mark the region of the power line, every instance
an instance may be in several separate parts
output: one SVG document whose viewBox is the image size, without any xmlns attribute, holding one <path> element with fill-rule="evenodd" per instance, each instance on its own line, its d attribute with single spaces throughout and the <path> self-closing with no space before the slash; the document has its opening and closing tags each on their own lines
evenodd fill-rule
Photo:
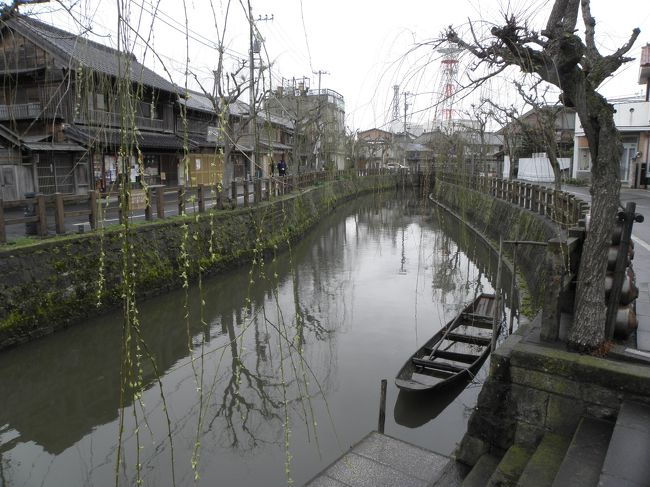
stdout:
<svg viewBox="0 0 650 487">
<path fill-rule="evenodd" d="M 311 71 L 314 71 L 313 67 L 311 54 L 307 32 L 306 26 L 304 18 L 304 13 L 303 2 L 304 1 L 300 0 L 300 8 L 301 18 L 303 29 L 308 56 L 310 68 Z"/>
<path fill-rule="evenodd" d="M 143 3 L 139 3 L 134 0 L 130 1 L 154 18 L 159 20 L 169 27 L 184 35 L 198 43 L 206 47 L 219 51 L 221 46 L 201 34 L 191 29 L 187 28 L 182 24 L 161 9 L 157 9 L 156 15 L 146 8 Z M 238 52 L 229 48 L 223 48 L 223 52 L 229 52 L 234 57 L 241 59 L 246 59 L 247 55 Z M 176 24 L 176 26 L 158 16 L 158 14 L 161 14 L 169 19 Z"/>
</svg>

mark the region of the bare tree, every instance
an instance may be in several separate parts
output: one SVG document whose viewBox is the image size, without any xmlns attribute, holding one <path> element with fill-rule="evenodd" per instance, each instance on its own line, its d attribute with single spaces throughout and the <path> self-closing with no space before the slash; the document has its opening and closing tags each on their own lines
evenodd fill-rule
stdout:
<svg viewBox="0 0 650 487">
<path fill-rule="evenodd" d="M 551 165 L 554 176 L 554 186 L 557 191 L 561 190 L 561 168 L 559 162 L 559 155 L 560 149 L 557 135 L 558 125 L 567 108 L 560 104 L 551 105 L 546 100 L 546 96 L 548 92 L 548 86 L 540 91 L 540 81 L 532 86 L 530 91 L 527 91 L 523 85 L 519 83 L 515 83 L 520 95 L 527 104 L 532 107 L 534 114 L 534 120 L 528 124 L 521 120 L 519 122 L 527 138 L 530 142 L 532 146 L 543 147 Z"/>
<path fill-rule="evenodd" d="M 639 35 L 640 29 L 634 29 L 628 41 L 610 55 L 604 55 L 599 52 L 595 38 L 596 21 L 592 15 L 589 0 L 555 0 L 545 28 L 540 33 L 529 27 L 525 19 L 513 15 L 506 17 L 504 25 L 492 27 L 488 40 L 479 40 L 472 29 L 471 40 L 465 40 L 450 26 L 445 33 L 446 40 L 457 44 L 478 58 L 478 63 L 486 65 L 492 73 L 501 72 L 509 66 L 518 67 L 522 72 L 534 74 L 543 80 L 556 86 L 561 90 L 561 100 L 566 106 L 575 108 L 587 138 L 592 158 L 592 210 L 591 225 L 584 245 L 577 290 L 574 323 L 568 338 L 569 348 L 588 351 L 597 348 L 605 339 L 606 308 L 604 282 L 610 234 L 619 201 L 619 186 L 618 165 L 622 148 L 619 135 L 613 120 L 614 109 L 597 90 L 604 80 L 632 58 L 626 56 Z M 585 26 L 584 40 L 575 33 L 580 12 Z"/>
<path fill-rule="evenodd" d="M 526 152 L 545 152 L 554 174 L 554 186 L 556 190 L 561 190 L 562 176 L 559 161 L 561 153 L 561 148 L 558 143 L 558 126 L 568 110 L 565 106 L 559 103 L 552 104 L 547 102 L 548 84 L 545 88 L 540 88 L 541 80 L 539 80 L 531 87 L 527 87 L 516 81 L 514 83 L 522 99 L 530 109 L 525 112 L 513 106 L 507 107 L 502 107 L 489 100 L 485 100 L 491 107 L 493 118 L 503 126 L 504 141 L 511 161 L 510 172 L 510 177 L 514 177 L 513 168 L 517 156 Z"/>
<path fill-rule="evenodd" d="M 488 112 L 491 118 L 499 124 L 502 128 L 499 132 L 503 139 L 503 145 L 504 155 L 507 155 L 510 161 L 509 167 L 508 178 L 511 179 L 515 178 L 514 163 L 519 152 L 519 141 L 518 132 L 512 121 L 515 117 L 515 111 L 514 107 L 504 107 L 499 105 L 488 99 L 482 100 L 489 105 Z M 497 166 L 497 175 L 503 175 L 503 161 Z"/>
</svg>

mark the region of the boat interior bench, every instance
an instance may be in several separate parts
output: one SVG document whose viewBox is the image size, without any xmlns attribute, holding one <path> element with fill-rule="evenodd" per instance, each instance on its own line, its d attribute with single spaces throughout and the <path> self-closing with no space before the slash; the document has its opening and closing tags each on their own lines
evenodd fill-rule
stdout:
<svg viewBox="0 0 650 487">
<path fill-rule="evenodd" d="M 412 360 L 413 364 L 427 368 L 431 368 L 439 370 L 448 371 L 454 373 L 461 372 L 465 367 L 460 367 L 438 361 L 434 361 L 423 358 L 417 358 L 413 357 Z"/>
<path fill-rule="evenodd" d="M 493 317 L 478 314 L 470 313 L 463 313 L 462 316 L 465 321 L 468 321 L 471 326 L 491 329 L 493 325 Z"/>
</svg>

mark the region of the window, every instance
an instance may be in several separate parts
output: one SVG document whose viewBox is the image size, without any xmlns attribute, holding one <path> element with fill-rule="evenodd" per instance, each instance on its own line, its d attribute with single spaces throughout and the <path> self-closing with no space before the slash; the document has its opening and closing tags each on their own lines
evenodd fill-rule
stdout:
<svg viewBox="0 0 650 487">
<path fill-rule="evenodd" d="M 590 152 L 588 148 L 579 148 L 578 171 L 589 171 L 591 167 L 591 156 Z"/>
<path fill-rule="evenodd" d="M 160 159 L 158 155 L 144 155 L 143 159 L 144 165 L 144 173 L 150 176 L 155 176 L 159 174 L 159 165 Z"/>
</svg>

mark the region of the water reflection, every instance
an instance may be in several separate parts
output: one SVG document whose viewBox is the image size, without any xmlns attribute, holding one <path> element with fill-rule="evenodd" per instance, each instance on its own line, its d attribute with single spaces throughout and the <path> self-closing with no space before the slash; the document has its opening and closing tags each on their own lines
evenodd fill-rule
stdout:
<svg viewBox="0 0 650 487">
<path fill-rule="evenodd" d="M 172 485 L 172 469 L 177 486 L 194 482 L 195 468 L 203 485 L 281 485 L 287 482 L 285 466 L 298 485 L 308 479 L 375 427 L 379 379 L 393 377 L 407 356 L 452 316 L 474 291 L 489 290 L 497 266 L 475 238 L 412 195 L 385 193 L 362 198 L 324 218 L 322 224 L 281 255 L 266 255 L 256 263 L 203 282 L 199 287 L 148 300 L 140 305 L 142 343 L 146 345 L 141 365 L 143 398 L 125 403 L 123 466 L 119 474 L 121 484 L 133 484 L 138 451 L 145 485 Z M 119 313 L 106 315 L 53 336 L 0 355 L 0 483 L 10 485 L 114 485 L 115 460 L 120 410 L 120 356 L 122 320 Z M 408 425 L 422 422 L 400 401 L 394 417 L 403 416 Z M 424 413 L 430 417 L 436 409 L 432 406 Z"/>
<path fill-rule="evenodd" d="M 410 428 L 416 428 L 422 426 L 435 418 L 453 402 L 459 395 L 471 382 L 471 379 L 465 381 L 461 381 L 447 388 L 438 391 L 413 394 L 400 390 L 398 394 L 394 408 L 394 419 L 397 424 Z"/>
</svg>

